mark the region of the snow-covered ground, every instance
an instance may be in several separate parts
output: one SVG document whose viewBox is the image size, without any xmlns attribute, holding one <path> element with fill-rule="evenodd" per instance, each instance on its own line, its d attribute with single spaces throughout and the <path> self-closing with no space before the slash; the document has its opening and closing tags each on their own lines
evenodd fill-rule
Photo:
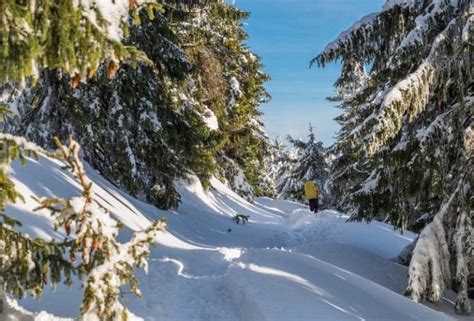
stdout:
<svg viewBox="0 0 474 321">
<path fill-rule="evenodd" d="M 127 226 L 120 237 L 127 239 L 131 230 L 143 229 L 154 219 L 166 217 L 169 223 L 169 231 L 158 236 L 158 245 L 151 254 L 149 274 L 139 273 L 144 300 L 137 300 L 124 289 L 122 299 L 136 316 L 145 320 L 207 321 L 218 320 L 264 321 L 349 320 L 399 321 L 404 320 L 441 320 L 464 319 L 451 313 L 452 303 L 447 299 L 438 306 L 429 307 L 410 301 L 401 295 L 406 285 L 407 269 L 391 260 L 416 236 L 411 233 L 399 234 L 389 225 L 378 223 L 346 223 L 347 217 L 330 210 L 314 215 L 303 205 L 286 201 L 261 198 L 252 204 L 239 197 L 218 181 L 213 179 L 211 191 L 205 192 L 195 178 L 179 185 L 183 203 L 178 211 L 164 212 L 137 200 L 120 191 L 94 171 L 87 167 L 91 179 L 96 185 L 97 196 L 104 205 Z M 48 214 L 31 212 L 36 205 L 29 195 L 66 197 L 79 193 L 79 187 L 69 174 L 61 170 L 59 161 L 43 158 L 39 161 L 32 160 L 26 167 L 14 164 L 12 173 L 27 202 L 8 207 L 7 211 L 24 223 L 23 230 L 32 236 L 64 238 L 63 233 L 54 231 Z M 15 311 L 0 320 L 59 321 L 77 317 L 82 293 L 77 283 L 71 290 L 61 286 L 54 292 L 46 291 L 40 300 L 24 299 L 19 302 L 8 298 L 9 311 Z M 237 214 L 250 215 L 250 221 L 244 225 L 235 223 L 231 218 Z"/>
</svg>

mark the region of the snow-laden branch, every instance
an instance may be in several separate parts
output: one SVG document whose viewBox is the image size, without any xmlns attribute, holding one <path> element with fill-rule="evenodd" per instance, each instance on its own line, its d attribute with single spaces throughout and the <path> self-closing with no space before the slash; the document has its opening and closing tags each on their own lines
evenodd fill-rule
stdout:
<svg viewBox="0 0 474 321">
<path fill-rule="evenodd" d="M 465 256 L 469 249 L 472 232 L 472 222 L 470 216 L 474 214 L 458 208 L 457 199 L 463 197 L 466 192 L 466 188 L 470 188 L 464 177 L 461 177 L 456 188 L 447 201 L 435 216 L 432 223 L 428 224 L 420 235 L 415 246 L 410 263 L 408 284 L 406 295 L 418 302 L 426 300 L 436 303 L 442 299 L 445 289 L 453 287 L 458 294 L 456 305 L 457 313 L 470 314 L 471 308 L 467 291 L 467 279 L 469 275 L 469 270 Z M 450 240 L 447 231 L 450 227 L 445 224 L 448 217 L 459 211 L 456 221 L 455 232 Z M 449 266 L 454 261 L 454 267 Z"/>
<path fill-rule="evenodd" d="M 55 217 L 55 228 L 64 228 L 67 235 L 72 237 L 72 243 L 69 249 L 70 261 L 74 263 L 79 258 L 75 257 L 80 253 L 80 262 L 77 268 L 80 273 L 85 274 L 83 302 L 81 308 L 81 313 L 84 320 L 117 321 L 126 320 L 129 312 L 119 301 L 120 288 L 124 285 L 130 285 L 131 291 L 139 297 L 142 295 L 138 289 L 138 281 L 134 273 L 137 266 L 147 269 L 147 258 L 159 232 L 163 231 L 166 226 L 165 221 L 159 220 L 150 225 L 146 230 L 135 233 L 129 242 L 122 244 L 117 241 L 120 224 L 110 216 L 109 212 L 96 200 L 92 183 L 87 176 L 79 156 L 79 144 L 70 138 L 69 147 L 58 141 L 60 156 L 66 163 L 66 168 L 70 170 L 82 188 L 82 196 L 68 199 L 46 198 L 39 200 L 40 205 L 37 209 L 48 209 Z"/>
<path fill-rule="evenodd" d="M 364 139 L 368 143 L 367 150 L 369 156 L 373 156 L 388 140 L 396 136 L 402 126 L 402 117 L 409 109 L 409 122 L 413 121 L 425 108 L 428 102 L 430 95 L 439 75 L 437 70 L 441 54 L 442 45 L 449 41 L 449 34 L 456 26 L 457 18 L 454 18 L 448 25 L 434 40 L 429 55 L 420 65 L 415 71 L 400 81 L 387 92 L 383 98 L 380 108 L 374 118 L 376 122 L 370 135 Z"/>
</svg>

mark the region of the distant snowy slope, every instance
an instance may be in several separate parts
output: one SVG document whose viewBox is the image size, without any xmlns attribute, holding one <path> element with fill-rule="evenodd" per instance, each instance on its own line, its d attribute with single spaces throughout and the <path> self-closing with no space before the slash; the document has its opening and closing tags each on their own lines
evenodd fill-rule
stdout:
<svg viewBox="0 0 474 321">
<path fill-rule="evenodd" d="M 145 320 L 191 321 L 226 320 L 258 321 L 273 320 L 291 321 L 322 320 L 452 320 L 451 317 L 409 300 L 399 294 L 405 288 L 406 268 L 389 261 L 416 236 L 408 232 L 402 236 L 384 223 L 346 223 L 347 217 L 330 210 L 314 215 L 301 204 L 286 201 L 261 198 L 251 205 L 217 180 L 212 180 L 212 189 L 206 192 L 195 177 L 178 185 L 183 201 L 178 211 L 164 212 L 131 197 L 116 188 L 92 169 L 87 168 L 101 203 L 106 207 L 131 230 L 143 229 L 154 219 L 166 217 L 169 223 L 169 230 L 158 238 L 159 245 L 151 254 L 149 274 L 139 273 L 144 300 L 137 300 L 124 288 L 123 300 L 134 314 Z M 30 161 L 26 167 L 14 164 L 13 176 L 27 202 L 9 206 L 7 211 L 24 223 L 23 230 L 32 236 L 64 238 L 64 234 L 52 228 L 48 214 L 31 212 L 36 205 L 31 196 L 69 196 L 79 192 L 78 186 L 69 174 L 63 171 L 58 161 L 43 158 L 39 161 Z M 54 292 L 46 291 L 41 300 L 25 299 L 18 302 L 24 309 L 43 313 L 10 320 L 55 320 L 52 315 L 75 318 L 78 314 L 81 295 L 81 288 L 76 285 L 69 290 L 61 286 Z M 244 225 L 235 223 L 231 218 L 237 214 L 250 215 L 250 221 Z M 127 228 L 120 237 L 127 238 L 130 233 Z"/>
</svg>

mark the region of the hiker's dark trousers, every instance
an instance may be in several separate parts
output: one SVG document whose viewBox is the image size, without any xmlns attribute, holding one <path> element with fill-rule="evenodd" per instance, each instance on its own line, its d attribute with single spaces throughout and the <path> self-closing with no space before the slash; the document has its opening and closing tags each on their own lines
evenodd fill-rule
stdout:
<svg viewBox="0 0 474 321">
<path fill-rule="evenodd" d="M 319 202 L 318 198 L 313 199 L 307 200 L 309 201 L 310 211 L 314 212 L 314 213 L 318 212 Z"/>
</svg>

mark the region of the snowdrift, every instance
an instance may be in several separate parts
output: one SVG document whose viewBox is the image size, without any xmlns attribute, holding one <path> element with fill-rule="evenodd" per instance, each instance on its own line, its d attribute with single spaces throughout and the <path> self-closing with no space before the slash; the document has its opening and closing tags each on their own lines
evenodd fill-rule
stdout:
<svg viewBox="0 0 474 321">
<path fill-rule="evenodd" d="M 167 320 L 171 321 L 208 320 L 273 320 L 291 321 L 322 320 L 452 320 L 451 316 L 411 301 L 401 295 L 406 285 L 406 268 L 390 261 L 416 236 L 410 233 L 400 234 L 389 225 L 378 223 L 346 223 L 347 217 L 331 210 L 314 215 L 303 205 L 287 201 L 262 198 L 251 204 L 238 196 L 217 180 L 212 180 L 212 190 L 205 191 L 196 178 L 178 183 L 183 202 L 178 211 L 165 212 L 139 201 L 119 190 L 93 170 L 87 167 L 88 174 L 96 186 L 97 197 L 127 227 L 120 236 L 127 239 L 131 230 L 145 229 L 152 220 L 164 217 L 168 218 L 169 230 L 158 237 L 158 245 L 151 254 L 149 274 L 139 273 L 144 300 L 137 300 L 124 288 L 122 299 L 139 320 Z M 31 196 L 71 196 L 79 193 L 79 186 L 68 173 L 62 170 L 60 161 L 42 157 L 39 161 L 31 160 L 26 167 L 14 163 L 12 174 L 26 202 L 8 206 L 7 211 L 24 223 L 22 230 L 34 237 L 63 239 L 65 235 L 60 231 L 54 231 L 51 219 L 47 213 L 32 211 L 37 205 Z M 19 302 L 8 298 L 9 309 L 15 311 L 8 320 L 71 320 L 78 316 L 82 293 L 78 282 L 70 289 L 60 285 L 55 292 L 46 290 L 41 300 L 24 299 Z M 248 224 L 237 224 L 231 219 L 237 214 L 250 215 Z M 437 309 L 450 310 L 445 305 Z"/>
</svg>

